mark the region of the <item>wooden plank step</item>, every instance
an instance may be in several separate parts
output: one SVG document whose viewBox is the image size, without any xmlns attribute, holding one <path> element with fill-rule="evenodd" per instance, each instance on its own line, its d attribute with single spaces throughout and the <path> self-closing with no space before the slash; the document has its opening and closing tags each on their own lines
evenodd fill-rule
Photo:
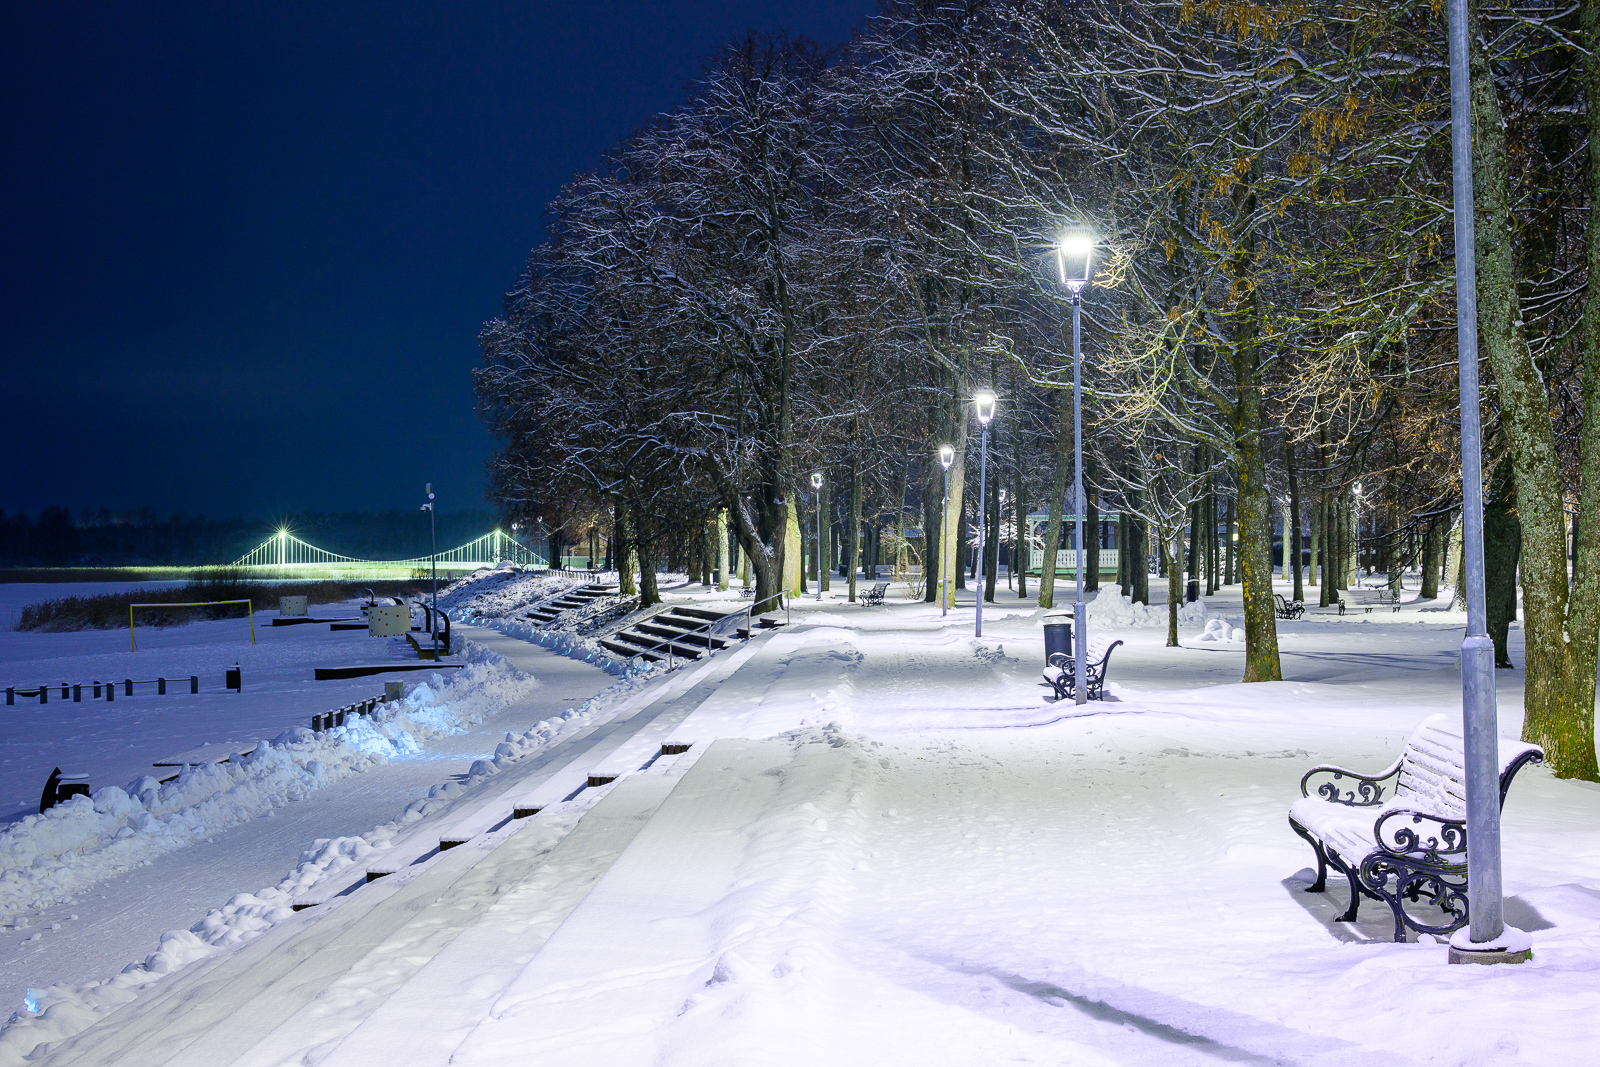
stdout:
<svg viewBox="0 0 1600 1067">
<path fill-rule="evenodd" d="M 211 763 L 225 763 L 248 754 L 254 751 L 258 743 L 253 741 L 244 743 L 213 745 L 203 745 L 153 762 L 152 767 L 172 767 L 195 766 Z"/>
</svg>

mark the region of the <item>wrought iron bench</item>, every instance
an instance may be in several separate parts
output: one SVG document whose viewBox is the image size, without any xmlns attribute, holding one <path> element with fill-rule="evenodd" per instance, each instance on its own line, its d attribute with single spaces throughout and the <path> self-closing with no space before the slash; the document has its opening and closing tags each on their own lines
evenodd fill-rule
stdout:
<svg viewBox="0 0 1600 1067">
<path fill-rule="evenodd" d="M 740 590 L 739 595 L 741 599 L 753 599 L 756 594 L 756 589 L 752 586 L 747 586 Z"/>
<path fill-rule="evenodd" d="M 1102 692 L 1111 651 L 1124 642 L 1100 636 L 1089 639 L 1087 648 L 1086 677 L 1087 700 L 1102 700 Z M 1057 700 L 1075 697 L 1075 675 L 1074 662 L 1071 656 L 1063 653 L 1055 653 L 1050 656 L 1042 673 L 1045 679 L 1052 686 Z"/>
<path fill-rule="evenodd" d="M 872 587 L 861 594 L 860 603 L 864 606 L 882 606 L 885 594 L 891 583 L 883 580 L 875 583 Z"/>
<path fill-rule="evenodd" d="M 1317 878 L 1307 892 L 1324 892 L 1329 866 L 1345 876 L 1350 886 L 1350 905 L 1337 921 L 1354 922 L 1363 896 L 1388 903 L 1394 918 L 1394 941 L 1405 941 L 1407 929 L 1443 936 L 1463 926 L 1468 920 L 1467 856 L 1463 740 L 1459 724 L 1442 714 L 1426 718 L 1408 740 L 1395 764 L 1372 776 L 1329 765 L 1315 766 L 1302 777 L 1302 798 L 1291 806 L 1288 817 L 1291 828 L 1313 848 L 1318 860 Z M 1544 759 L 1541 747 L 1499 737 L 1501 805 L 1515 775 L 1526 764 Z M 1424 900 L 1445 913 L 1443 924 L 1425 922 L 1405 909 Z M 1313 787 L 1314 777 L 1329 776 Z"/>
<path fill-rule="evenodd" d="M 1297 619 L 1304 615 L 1305 607 L 1301 600 L 1288 601 L 1282 594 L 1274 593 L 1276 617 L 1282 619 Z"/>
</svg>

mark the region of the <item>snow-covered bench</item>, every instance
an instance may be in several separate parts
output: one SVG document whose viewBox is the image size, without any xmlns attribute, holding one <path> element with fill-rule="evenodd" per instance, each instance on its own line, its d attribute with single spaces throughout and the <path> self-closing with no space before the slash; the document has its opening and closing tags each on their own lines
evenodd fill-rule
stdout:
<svg viewBox="0 0 1600 1067">
<path fill-rule="evenodd" d="M 1329 866 L 1346 876 L 1351 894 L 1349 909 L 1337 921 L 1354 922 L 1362 895 L 1388 903 L 1394 916 L 1395 942 L 1406 940 L 1405 928 L 1445 936 L 1467 923 L 1468 899 L 1463 739 L 1459 724 L 1441 713 L 1425 720 L 1407 741 L 1398 760 L 1383 771 L 1369 775 L 1330 765 L 1315 766 L 1302 777 L 1302 798 L 1291 806 L 1288 817 L 1292 829 L 1312 846 L 1318 861 L 1317 879 L 1306 891 L 1324 892 Z M 1527 763 L 1543 760 L 1542 748 L 1501 736 L 1498 741 L 1501 805 L 1516 773 Z M 1431 925 L 1407 913 L 1404 905 L 1424 900 L 1445 913 L 1447 922 Z"/>
<path fill-rule="evenodd" d="M 1104 681 L 1110 655 L 1114 648 L 1123 643 L 1120 639 L 1114 641 L 1103 636 L 1091 637 L 1087 644 L 1086 675 L 1087 699 L 1094 700 L 1101 699 Z M 1052 687 L 1058 700 L 1075 696 L 1075 678 L 1074 663 L 1071 656 L 1058 652 L 1050 656 L 1042 673 L 1044 678 Z"/>
<path fill-rule="evenodd" d="M 1304 603 L 1300 600 L 1289 601 L 1283 594 L 1273 593 L 1276 603 L 1276 617 L 1282 619 L 1299 619 L 1304 613 Z"/>
<path fill-rule="evenodd" d="M 872 587 L 861 594 L 861 605 L 866 606 L 881 606 L 885 595 L 891 583 L 887 581 L 878 581 Z"/>
</svg>

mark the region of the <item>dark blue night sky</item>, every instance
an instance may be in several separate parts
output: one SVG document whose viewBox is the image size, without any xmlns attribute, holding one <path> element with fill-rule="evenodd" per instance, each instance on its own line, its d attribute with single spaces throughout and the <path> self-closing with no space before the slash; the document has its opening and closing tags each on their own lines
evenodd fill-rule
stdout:
<svg viewBox="0 0 1600 1067">
<path fill-rule="evenodd" d="M 477 360 L 476 335 L 543 231 L 545 205 L 571 173 L 592 166 L 606 146 L 680 100 L 712 50 L 747 29 L 788 30 L 837 44 L 877 5 L 868 0 L 643 3 L 40 3 L 8 0 L 0 10 L 0 90 L 5 102 L 0 177 L 4 192 L 0 325 L 7 452 L 0 507 L 33 512 L 45 505 L 173 508 L 217 517 L 412 506 L 432 480 L 445 508 L 482 504 L 483 464 L 493 445 L 474 414 L 469 373 Z"/>
</svg>

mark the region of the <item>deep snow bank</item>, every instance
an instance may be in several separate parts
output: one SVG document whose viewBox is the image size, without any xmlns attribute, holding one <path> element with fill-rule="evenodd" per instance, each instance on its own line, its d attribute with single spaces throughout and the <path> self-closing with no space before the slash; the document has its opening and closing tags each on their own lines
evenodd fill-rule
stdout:
<svg viewBox="0 0 1600 1067">
<path fill-rule="evenodd" d="M 467 666 L 446 682 L 441 673 L 414 687 L 403 701 L 381 706 L 373 715 L 320 734 L 298 727 L 284 732 L 239 761 L 188 768 L 165 785 L 146 775 L 122 787 L 106 786 L 89 797 L 76 797 L 41 814 L 27 816 L 0 834 L 0 920 L 27 909 L 65 902 L 84 887 L 256 817 L 381 762 L 414 754 L 431 738 L 457 732 L 501 710 L 530 684 L 527 676 L 493 653 L 473 646 Z"/>
<path fill-rule="evenodd" d="M 1149 605 L 1136 603 L 1111 588 L 1103 589 L 1086 602 L 1089 618 L 1094 621 L 1096 630 L 1140 628 L 1165 628 L 1168 622 L 1168 610 L 1166 605 Z M 1178 613 L 1178 626 L 1183 627 L 1202 627 L 1207 623 L 1208 610 L 1204 599 L 1198 599 L 1194 602 L 1181 604 Z"/>
</svg>

